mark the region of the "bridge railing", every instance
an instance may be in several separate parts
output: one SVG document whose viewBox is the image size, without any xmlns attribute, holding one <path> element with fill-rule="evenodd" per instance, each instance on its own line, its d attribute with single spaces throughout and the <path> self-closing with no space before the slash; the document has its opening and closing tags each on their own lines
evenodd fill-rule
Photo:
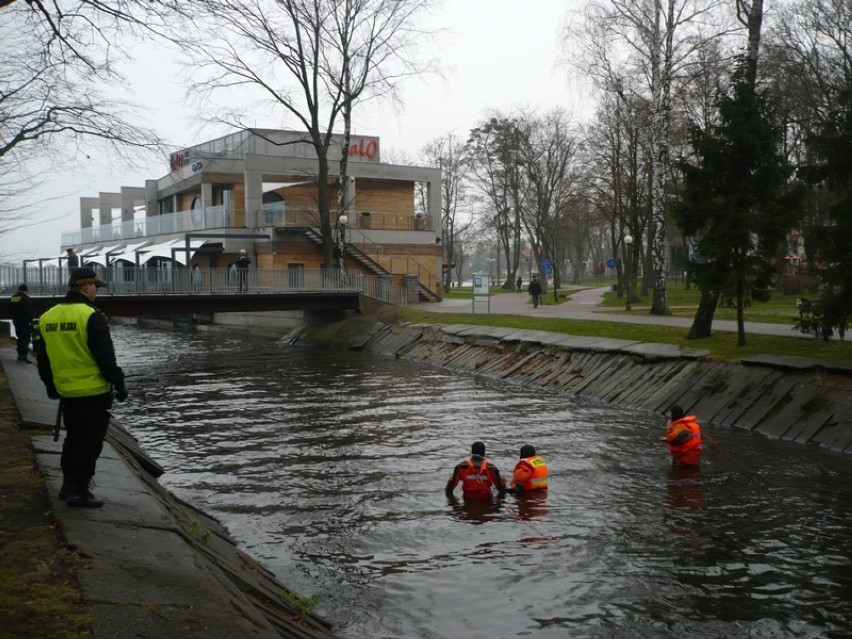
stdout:
<svg viewBox="0 0 852 639">
<path fill-rule="evenodd" d="M 109 285 L 98 290 L 98 296 L 121 295 L 167 295 L 172 294 L 195 295 L 251 293 L 255 294 L 295 292 L 330 292 L 357 293 L 391 304 L 407 305 L 408 301 L 404 290 L 386 278 L 376 278 L 358 272 L 335 269 L 246 269 L 244 273 L 235 268 L 198 269 L 172 268 L 168 262 L 160 268 L 111 266 L 95 268 L 99 277 Z M 63 296 L 68 288 L 68 272 L 52 266 L 48 268 L 28 267 L 1 267 L 0 272 L 0 286 L 5 294 L 11 295 L 22 282 L 28 285 L 30 295 Z"/>
</svg>

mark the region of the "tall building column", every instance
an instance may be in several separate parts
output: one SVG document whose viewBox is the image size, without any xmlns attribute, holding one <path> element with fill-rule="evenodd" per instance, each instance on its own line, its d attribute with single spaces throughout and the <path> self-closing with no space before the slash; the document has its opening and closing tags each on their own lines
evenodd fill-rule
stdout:
<svg viewBox="0 0 852 639">
<path fill-rule="evenodd" d="M 245 212 L 245 226 L 248 228 L 255 228 L 259 226 L 258 218 L 259 212 L 262 206 L 263 186 L 263 170 L 257 166 L 258 160 L 257 156 L 247 155 L 245 159 L 244 174 L 244 180 L 245 196 L 244 200 Z"/>
</svg>

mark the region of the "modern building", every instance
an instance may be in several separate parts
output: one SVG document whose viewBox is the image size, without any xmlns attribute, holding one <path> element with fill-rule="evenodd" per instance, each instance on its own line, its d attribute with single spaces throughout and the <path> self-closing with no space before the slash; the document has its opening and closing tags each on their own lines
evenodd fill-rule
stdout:
<svg viewBox="0 0 852 639">
<path fill-rule="evenodd" d="M 146 180 L 144 186 L 122 187 L 120 192 L 81 198 L 79 229 L 62 232 L 62 249 L 74 248 L 82 262 L 105 268 L 221 269 L 230 267 L 244 248 L 257 272 L 285 272 L 297 280 L 301 271 L 322 267 L 322 242 L 318 209 L 317 156 L 303 133 L 280 130 L 243 130 L 172 154 L 169 173 L 158 179 Z M 352 139 L 347 166 L 346 214 L 337 219 L 339 157 L 343 137 L 335 135 L 331 143 L 329 185 L 332 228 L 347 269 L 417 290 L 420 300 L 440 300 L 442 260 L 439 169 L 381 163 L 381 143 L 378 137 L 356 136 Z"/>
</svg>

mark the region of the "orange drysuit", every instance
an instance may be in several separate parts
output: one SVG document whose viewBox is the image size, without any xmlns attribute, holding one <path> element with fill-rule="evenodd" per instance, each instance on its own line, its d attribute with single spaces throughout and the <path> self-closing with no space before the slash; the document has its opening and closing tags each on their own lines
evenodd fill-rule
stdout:
<svg viewBox="0 0 852 639">
<path fill-rule="evenodd" d="M 666 436 L 662 439 L 668 444 L 674 463 L 685 465 L 698 465 L 703 448 L 700 428 L 695 415 L 688 415 L 667 424 Z"/>
</svg>

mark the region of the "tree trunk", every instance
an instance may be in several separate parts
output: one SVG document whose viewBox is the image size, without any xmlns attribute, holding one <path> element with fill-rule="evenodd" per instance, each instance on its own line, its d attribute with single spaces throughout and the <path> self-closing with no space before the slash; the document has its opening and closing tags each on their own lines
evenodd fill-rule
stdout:
<svg viewBox="0 0 852 639">
<path fill-rule="evenodd" d="M 718 291 L 702 291 L 698 308 L 692 325 L 686 337 L 688 340 L 710 337 L 712 333 L 712 324 L 719 297 Z"/>
</svg>

